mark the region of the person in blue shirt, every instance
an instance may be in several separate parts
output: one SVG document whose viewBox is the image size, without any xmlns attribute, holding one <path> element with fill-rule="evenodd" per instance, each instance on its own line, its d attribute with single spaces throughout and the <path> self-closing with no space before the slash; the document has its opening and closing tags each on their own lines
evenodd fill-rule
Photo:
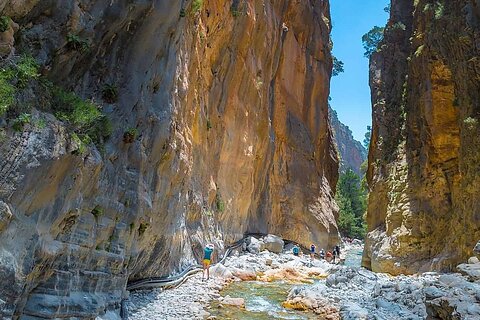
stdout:
<svg viewBox="0 0 480 320">
<path fill-rule="evenodd" d="M 315 250 L 316 246 L 313 244 L 311 244 L 310 249 L 310 255 L 312 260 L 314 260 Z"/>
<path fill-rule="evenodd" d="M 214 245 L 212 244 L 207 244 L 207 245 L 204 250 L 203 268 L 202 279 L 203 280 L 204 280 L 205 272 L 206 270 L 207 276 L 207 280 L 209 280 L 209 270 L 213 254 L 214 249 Z"/>
<path fill-rule="evenodd" d="M 300 255 L 299 254 L 300 249 L 299 249 L 298 245 L 295 244 L 292 250 L 294 255 L 296 256 Z"/>
</svg>

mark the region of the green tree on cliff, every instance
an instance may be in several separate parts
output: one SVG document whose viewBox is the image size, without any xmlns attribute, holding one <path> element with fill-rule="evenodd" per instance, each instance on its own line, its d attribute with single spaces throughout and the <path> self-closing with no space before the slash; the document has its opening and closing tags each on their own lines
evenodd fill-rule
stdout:
<svg viewBox="0 0 480 320">
<path fill-rule="evenodd" d="M 366 209 L 366 203 L 367 193 L 362 187 L 360 178 L 353 170 L 349 169 L 346 172 L 341 174 L 337 186 L 336 201 L 340 208 L 338 226 L 342 236 L 345 236 L 364 239 L 365 235 L 365 221 L 364 217 Z"/>
<path fill-rule="evenodd" d="M 367 150 L 368 151 L 371 139 L 372 132 L 371 131 L 371 126 L 367 126 L 367 132 L 366 132 L 364 137 L 363 144 L 364 146 Z"/>
<path fill-rule="evenodd" d="M 364 56 L 368 58 L 370 58 L 371 55 L 378 50 L 378 47 L 380 43 L 383 39 L 384 33 L 384 27 L 374 26 L 370 31 L 362 36 L 362 41 L 365 51 Z"/>
<path fill-rule="evenodd" d="M 344 63 L 340 60 L 334 56 L 333 57 L 333 65 L 332 76 L 338 76 L 339 74 L 344 72 Z"/>
</svg>

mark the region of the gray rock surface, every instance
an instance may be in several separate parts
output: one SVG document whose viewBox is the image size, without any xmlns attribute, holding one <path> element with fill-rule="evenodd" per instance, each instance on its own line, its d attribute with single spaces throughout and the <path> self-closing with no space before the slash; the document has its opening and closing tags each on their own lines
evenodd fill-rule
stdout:
<svg viewBox="0 0 480 320">
<path fill-rule="evenodd" d="M 473 250 L 474 254 L 476 254 L 479 259 L 480 259 L 480 241 L 478 241 Z"/>
<path fill-rule="evenodd" d="M 376 274 L 364 269 L 355 269 L 344 267 L 337 267 L 330 270 L 330 274 L 325 281 L 321 281 L 312 286 L 302 287 L 296 287 L 289 293 L 289 299 L 300 297 L 322 301 L 323 302 L 326 298 L 330 305 L 338 306 L 342 319 L 352 320 L 357 319 L 475 319 L 480 319 L 480 283 L 476 282 L 470 282 L 459 274 L 438 275 L 433 273 L 416 276 L 402 276 L 392 277 L 385 274 Z"/>
<path fill-rule="evenodd" d="M 278 236 L 269 234 L 265 237 L 261 239 L 263 243 L 260 243 L 260 249 L 261 251 L 266 250 L 276 253 L 280 253 L 283 251 L 284 247 L 284 243 L 283 239 Z"/>
<path fill-rule="evenodd" d="M 263 244 L 263 241 L 259 240 L 254 237 L 249 237 L 249 243 L 247 246 L 248 253 L 249 252 L 255 254 L 255 253 L 259 253 Z"/>
<path fill-rule="evenodd" d="M 468 260 L 468 264 L 475 264 L 480 263 L 480 259 L 475 256 L 476 257 L 470 257 Z"/>
<path fill-rule="evenodd" d="M 476 263 L 474 264 L 461 264 L 457 266 L 457 270 L 471 281 L 480 281 L 480 263 Z"/>
</svg>

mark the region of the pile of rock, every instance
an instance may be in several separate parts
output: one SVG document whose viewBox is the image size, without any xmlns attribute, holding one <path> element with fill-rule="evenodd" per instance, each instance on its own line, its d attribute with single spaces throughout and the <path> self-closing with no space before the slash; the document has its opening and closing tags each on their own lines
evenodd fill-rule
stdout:
<svg viewBox="0 0 480 320">
<path fill-rule="evenodd" d="M 480 319 L 480 282 L 471 276 L 465 277 L 459 274 L 447 274 L 427 273 L 416 276 L 400 276 L 394 277 L 384 274 L 376 274 L 364 269 L 354 269 L 346 267 L 335 267 L 325 281 L 309 287 L 295 288 L 291 290 L 287 302 L 295 306 L 303 305 L 314 311 L 321 305 L 336 306 L 339 310 L 342 319 L 367 319 L 371 318 L 388 319 Z M 313 304 L 312 300 L 317 301 L 317 305 Z M 470 268 L 475 265 L 471 264 Z"/>
<path fill-rule="evenodd" d="M 265 250 L 276 253 L 282 253 L 284 248 L 285 243 L 284 243 L 283 239 L 275 235 L 270 234 L 262 238 L 258 239 L 254 237 L 250 237 L 246 240 L 247 242 L 247 248 L 248 252 L 255 254 L 261 252 Z"/>
</svg>

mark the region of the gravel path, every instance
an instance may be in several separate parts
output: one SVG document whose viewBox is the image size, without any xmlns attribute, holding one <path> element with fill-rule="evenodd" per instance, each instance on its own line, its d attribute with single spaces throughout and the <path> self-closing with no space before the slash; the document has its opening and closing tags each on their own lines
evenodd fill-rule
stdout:
<svg viewBox="0 0 480 320">
<path fill-rule="evenodd" d="M 163 291 L 160 289 L 136 291 L 131 293 L 127 306 L 129 313 L 129 320 L 167 320 L 174 319 L 176 320 L 203 319 L 209 316 L 208 312 L 204 311 L 203 307 L 209 305 L 211 300 L 220 297 L 219 292 L 227 282 L 225 280 L 217 278 L 202 282 L 201 273 L 197 273 L 179 287 L 172 289 Z"/>
</svg>

